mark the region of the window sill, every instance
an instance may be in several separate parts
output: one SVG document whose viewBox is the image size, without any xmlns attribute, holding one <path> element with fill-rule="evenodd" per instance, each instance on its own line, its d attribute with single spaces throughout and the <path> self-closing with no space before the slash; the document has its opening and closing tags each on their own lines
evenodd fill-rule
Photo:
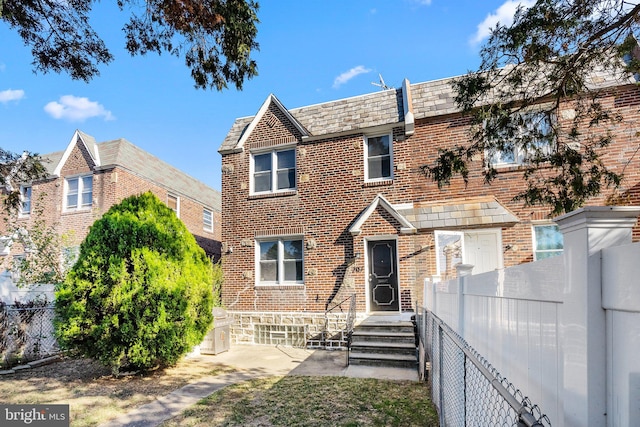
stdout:
<svg viewBox="0 0 640 427">
<path fill-rule="evenodd" d="M 364 182 L 363 187 L 368 187 L 387 186 L 392 185 L 394 181 L 393 179 L 384 179 L 386 180 L 366 181 Z"/>
<path fill-rule="evenodd" d="M 255 287 L 256 290 L 260 289 L 261 290 L 297 290 L 305 288 L 305 284 L 303 283 L 296 284 L 292 283 L 293 284 L 256 284 Z"/>
<path fill-rule="evenodd" d="M 68 210 L 63 210 L 61 214 L 64 215 L 69 215 L 86 213 L 90 213 L 92 212 L 92 208 L 84 208 L 80 209 Z"/>
<path fill-rule="evenodd" d="M 249 200 L 263 199 L 268 198 L 283 197 L 292 196 L 297 194 L 297 190 L 288 190 L 290 191 L 285 191 L 269 193 L 265 193 L 253 194 L 249 195 Z"/>
</svg>

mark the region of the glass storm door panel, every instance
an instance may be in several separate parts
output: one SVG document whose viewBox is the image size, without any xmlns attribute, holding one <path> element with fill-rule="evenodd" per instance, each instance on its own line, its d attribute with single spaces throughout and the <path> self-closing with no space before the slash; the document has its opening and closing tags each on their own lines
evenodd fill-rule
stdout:
<svg viewBox="0 0 640 427">
<path fill-rule="evenodd" d="M 400 300 L 398 281 L 396 251 L 396 243 L 393 239 L 388 241 L 374 241 L 368 242 L 370 310 L 374 312 L 377 311 L 399 311 L 399 298 Z"/>
</svg>

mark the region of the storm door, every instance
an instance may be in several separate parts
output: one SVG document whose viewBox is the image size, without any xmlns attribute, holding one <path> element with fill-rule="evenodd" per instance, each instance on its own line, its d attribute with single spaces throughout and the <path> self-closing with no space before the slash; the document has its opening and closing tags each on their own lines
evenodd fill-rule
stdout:
<svg viewBox="0 0 640 427">
<path fill-rule="evenodd" d="M 396 240 L 383 240 L 381 241 L 371 241 L 367 242 L 368 250 L 369 291 L 370 297 L 370 311 L 374 312 L 387 311 L 399 311 L 399 292 L 396 247 Z"/>
</svg>

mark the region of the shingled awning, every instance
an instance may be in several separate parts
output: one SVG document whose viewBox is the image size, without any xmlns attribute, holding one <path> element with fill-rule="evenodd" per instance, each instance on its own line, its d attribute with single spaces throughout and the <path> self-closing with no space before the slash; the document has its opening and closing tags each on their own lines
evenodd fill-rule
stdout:
<svg viewBox="0 0 640 427">
<path fill-rule="evenodd" d="M 518 217 L 505 207 L 493 196 L 470 198 L 449 200 L 445 202 L 414 203 L 412 208 L 403 207 L 396 211 L 413 224 L 416 229 L 435 229 L 481 227 L 490 227 L 512 225 L 519 222 Z"/>
</svg>

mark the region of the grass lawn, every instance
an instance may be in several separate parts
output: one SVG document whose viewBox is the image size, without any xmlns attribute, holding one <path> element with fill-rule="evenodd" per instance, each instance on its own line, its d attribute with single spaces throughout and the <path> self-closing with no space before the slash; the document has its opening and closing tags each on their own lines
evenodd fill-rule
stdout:
<svg viewBox="0 0 640 427">
<path fill-rule="evenodd" d="M 286 376 L 255 380 L 234 385 L 221 390 L 204 399 L 177 417 L 163 423 L 161 427 L 194 426 L 386 426 L 438 426 L 438 417 L 429 397 L 429 390 L 425 383 L 340 377 Z"/>
<path fill-rule="evenodd" d="M 162 426 L 411 426 L 437 426 L 437 416 L 429 398 L 429 390 L 425 383 L 337 377 L 285 376 L 256 380 L 237 384 L 218 391 Z M 0 376 L 0 402 L 7 404 L 70 404 L 71 427 L 97 426 L 146 403 L 150 402 L 202 377 L 230 372 L 234 369 L 224 365 L 212 365 L 209 359 L 186 358 L 173 368 L 155 371 L 144 375 L 128 375 L 117 378 L 111 377 L 109 369 L 87 359 L 66 358 L 51 364 Z"/>
</svg>

